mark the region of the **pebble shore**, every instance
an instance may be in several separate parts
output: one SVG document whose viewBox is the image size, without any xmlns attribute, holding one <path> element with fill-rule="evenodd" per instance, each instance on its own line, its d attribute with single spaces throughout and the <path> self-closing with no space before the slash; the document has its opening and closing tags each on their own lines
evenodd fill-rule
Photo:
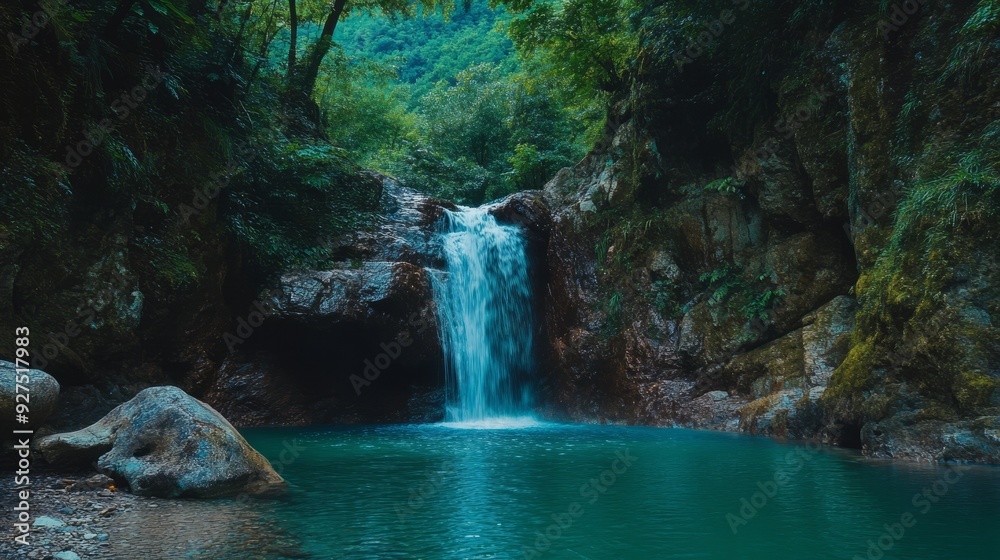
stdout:
<svg viewBox="0 0 1000 560">
<path fill-rule="evenodd" d="M 110 558 L 109 532 L 115 523 L 116 518 L 132 510 L 140 499 L 125 492 L 116 491 L 112 480 L 102 475 L 71 478 L 53 475 L 36 475 L 31 482 L 32 527 L 28 539 L 30 544 L 26 546 L 13 542 L 16 535 L 9 526 L 4 529 L 10 535 L 0 543 L 0 558 L 19 558 L 69 560 L 88 558 Z"/>
<path fill-rule="evenodd" d="M 86 560 L 90 559 L 169 560 L 188 558 L 219 560 L 263 560 L 307 558 L 296 539 L 286 535 L 277 534 L 265 514 L 268 508 L 265 502 L 241 503 L 235 500 L 172 500 L 138 497 L 115 488 L 112 480 L 102 475 L 63 476 L 56 474 L 39 474 L 31 476 L 31 528 L 28 547 L 14 542 L 13 519 L 2 528 L 5 537 L 0 544 L 0 560 L 32 559 L 37 560 Z M 0 479 L 0 495 L 14 496 L 12 480 Z"/>
</svg>

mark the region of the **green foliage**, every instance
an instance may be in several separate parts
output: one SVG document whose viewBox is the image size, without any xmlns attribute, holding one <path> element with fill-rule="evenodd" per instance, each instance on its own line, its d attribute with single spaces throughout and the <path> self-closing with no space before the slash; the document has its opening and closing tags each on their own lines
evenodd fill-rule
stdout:
<svg viewBox="0 0 1000 560">
<path fill-rule="evenodd" d="M 600 214 L 600 219 L 607 220 L 606 230 L 599 236 L 595 246 L 597 271 L 629 272 L 632 268 L 634 255 L 647 248 L 651 242 L 650 238 L 659 232 L 659 214 L 647 214 L 640 211 L 624 215 L 620 209 L 611 209 Z"/>
<path fill-rule="evenodd" d="M 608 302 L 607 310 L 610 316 L 617 316 L 621 314 L 622 308 L 622 304 L 624 296 L 620 291 L 613 293 Z"/>
<path fill-rule="evenodd" d="M 497 26 L 509 19 L 503 9 L 490 10 L 485 1 L 471 2 L 468 8 L 456 10 L 447 20 L 442 14 L 432 13 L 422 17 L 401 20 L 362 14 L 345 20 L 338 29 L 338 41 L 344 52 L 352 58 L 365 59 L 391 67 L 407 92 L 406 106 L 412 110 L 419 109 L 419 100 L 441 81 L 453 83 L 460 72 L 478 64 L 496 65 L 510 72 L 515 70 L 517 62 L 513 57 L 513 46 L 509 38 Z"/>
<path fill-rule="evenodd" d="M 973 372 L 966 372 L 956 376 L 953 391 L 960 407 L 969 411 L 973 411 L 981 407 L 988 406 L 990 397 L 995 390 L 1000 387 L 1000 380 L 985 374 Z"/>
<path fill-rule="evenodd" d="M 737 288 L 743 287 L 743 283 L 738 274 L 728 263 L 724 265 L 704 273 L 699 276 L 699 281 L 703 283 L 710 292 L 709 302 L 713 304 L 720 304 L 726 300 Z"/>
<path fill-rule="evenodd" d="M 391 67 L 368 60 L 348 57 L 337 48 L 334 55 L 329 56 L 316 87 L 315 93 L 321 109 L 321 118 L 326 128 L 326 132 L 335 143 L 346 148 L 354 160 L 367 163 L 381 160 L 398 151 L 407 143 L 417 140 L 417 116 L 407 111 L 406 106 L 408 99 L 407 90 L 395 86 L 395 73 Z"/>
<path fill-rule="evenodd" d="M 195 289 L 221 267 L 218 248 L 233 240 L 251 282 L 262 282 L 288 267 L 329 261 L 328 239 L 368 223 L 379 186 L 325 139 L 295 127 L 279 101 L 282 68 L 271 65 L 273 41 L 283 23 L 283 3 L 229 3 L 210 13 L 203 2 L 160 0 L 134 3 L 118 22 L 113 17 L 121 3 L 103 0 L 81 7 L 71 4 L 52 14 L 53 21 L 14 53 L 7 40 L 0 48 L 0 83 L 6 93 L 0 101 L 0 114 L 10 126 L 0 128 L 0 248 L 34 249 L 54 259 L 77 243 L 96 248 L 119 242 L 146 295 L 164 301 Z M 121 95 L 141 84 L 151 67 L 162 70 L 161 79 L 122 117 L 112 108 Z M 76 165 L 65 167 L 67 147 L 78 146 L 103 119 L 114 125 Z M 0 9 L 0 21 L 6 29 L 16 29 L 25 13 L 5 3 Z M 249 153 L 236 148 L 251 137 L 259 141 Z M 344 132 L 345 137 L 364 139 L 360 127 Z M 92 228 L 87 216 L 102 224 Z"/>
<path fill-rule="evenodd" d="M 979 254 L 997 253 L 997 210 L 1000 206 L 1000 150 L 989 140 L 995 132 L 989 124 L 980 134 L 969 139 L 970 149 L 938 156 L 932 151 L 923 163 L 922 177 L 907 188 L 896 210 L 891 231 L 873 267 L 863 272 L 855 287 L 860 307 L 851 352 L 833 377 L 829 399 L 843 409 L 861 410 L 865 414 L 878 415 L 864 405 L 864 392 L 877 381 L 877 372 L 888 370 L 916 388 L 928 398 L 927 409 L 938 408 L 943 415 L 959 409 L 971 410 L 983 405 L 991 387 L 980 357 L 991 354 L 995 337 L 993 330 L 946 306 L 947 293 L 954 289 L 956 272 L 973 265 Z M 976 238 L 984 245 L 976 247 L 970 242 Z"/>
<path fill-rule="evenodd" d="M 679 316 L 684 312 L 677 300 L 677 294 L 679 287 L 669 280 L 657 280 L 652 283 L 652 289 L 648 296 L 654 307 L 657 311 L 670 317 L 675 317 Z"/>
<path fill-rule="evenodd" d="M 544 177 L 544 166 L 541 153 L 535 145 L 521 143 L 514 146 L 514 154 L 508 160 L 513 167 L 509 180 L 513 183 L 515 189 L 520 190 L 530 188 L 537 188 Z"/>
<path fill-rule="evenodd" d="M 148 236 L 136 239 L 136 250 L 145 257 L 141 265 L 155 284 L 156 290 L 161 293 L 181 290 L 192 287 L 201 279 L 205 267 L 193 259 L 193 255 L 187 253 L 179 239 L 164 240 L 157 237 Z"/>
<path fill-rule="evenodd" d="M 588 133 L 596 120 L 593 101 L 584 105 L 568 103 L 557 75 L 540 71 L 544 56 L 527 63 L 517 57 L 503 29 L 511 19 L 500 9 L 491 9 L 483 2 L 475 2 L 447 17 L 429 10 L 422 19 L 397 19 L 357 13 L 339 26 L 339 45 L 334 45 L 322 66 L 313 94 L 320 107 L 321 119 L 331 140 L 362 165 L 394 175 L 408 185 L 432 195 L 474 205 L 520 190 L 540 188 L 555 172 L 582 157 L 593 138 Z M 311 28 L 309 23 L 300 29 L 300 35 Z M 279 50 L 288 45 L 278 38 Z"/>
<path fill-rule="evenodd" d="M 747 0 L 653 0 L 642 5 L 633 21 L 638 40 L 638 53 L 635 64 L 637 83 L 632 88 L 641 101 L 652 98 L 643 88 L 655 87 L 659 96 L 671 98 L 675 104 L 674 109 L 698 115 L 697 124 L 741 142 L 753 140 L 757 125 L 774 120 L 780 92 L 787 92 L 790 81 L 807 90 L 812 86 L 815 72 L 805 70 L 821 66 L 810 58 L 816 50 L 810 42 L 816 34 L 825 36 L 839 22 L 847 3 L 837 0 L 758 2 Z M 790 74 L 788 70 L 793 67 L 799 69 Z M 644 108 L 654 113 L 656 108 Z"/>
<path fill-rule="evenodd" d="M 971 14 L 958 31 L 958 41 L 944 70 L 938 79 L 938 83 L 945 83 L 953 79 L 965 86 L 973 84 L 983 73 L 984 67 L 995 63 L 1000 47 L 995 40 L 1000 30 L 1000 0 L 980 0 Z"/>
<path fill-rule="evenodd" d="M 894 323 L 901 309 L 916 307 L 916 300 L 939 305 L 942 289 L 951 276 L 952 267 L 958 265 L 954 242 L 959 231 L 994 223 L 1000 207 L 1000 162 L 996 148 L 991 147 L 986 150 L 974 149 L 960 156 L 953 166 L 936 178 L 917 182 L 907 189 L 895 213 L 895 223 L 887 244 L 869 275 L 859 282 L 859 300 L 868 314 L 877 320 Z"/>
<path fill-rule="evenodd" d="M 331 2 L 316 0 L 289 0 L 286 15 L 289 28 L 288 47 L 284 85 L 286 92 L 293 98 L 300 96 L 311 97 L 323 63 L 334 44 L 334 34 L 341 20 L 357 14 L 373 14 L 378 13 L 391 18 L 412 18 L 419 15 L 429 15 L 439 10 L 443 17 L 448 18 L 457 6 L 453 0 L 335 0 Z M 301 33 L 299 29 L 303 22 L 310 22 L 321 26 L 319 34 Z M 305 39 L 314 39 L 308 46 L 304 46 Z M 304 40 L 300 45 L 299 36 Z M 465 7 L 469 5 L 466 0 Z"/>
<path fill-rule="evenodd" d="M 767 273 L 757 275 L 752 282 L 745 279 L 745 274 L 737 270 L 727 263 L 722 266 L 700 275 L 699 279 L 705 286 L 709 294 L 708 304 L 716 306 L 726 306 L 730 309 L 738 309 L 743 316 L 748 319 L 761 319 L 765 320 L 769 318 L 771 309 L 785 297 L 785 291 L 767 285 L 771 274 Z"/>
<path fill-rule="evenodd" d="M 605 310 L 607 317 L 603 334 L 608 335 L 612 335 L 618 332 L 621 326 L 623 315 L 624 297 L 623 293 L 619 291 L 615 291 L 609 298 L 605 306 Z"/>
<path fill-rule="evenodd" d="M 221 206 L 222 213 L 228 225 L 242 242 L 259 273 L 296 266 L 314 268 L 328 266 L 330 256 L 322 250 L 324 240 L 373 223 L 379 189 L 374 178 L 360 174 L 358 168 L 349 162 L 342 151 L 326 143 L 308 139 L 273 138 L 268 144 L 258 146 L 264 153 L 254 175 L 227 190 Z"/>
<path fill-rule="evenodd" d="M 525 2 L 506 2 L 517 16 L 510 24 L 509 32 L 520 50 L 528 57 L 539 54 L 550 62 L 552 71 L 557 71 L 565 77 L 578 95 L 590 97 L 597 91 L 612 93 L 620 90 L 626 84 L 630 69 L 638 51 L 638 40 L 629 22 L 628 15 L 637 7 L 629 0 L 565 0 L 558 2 L 545 0 L 529 4 Z"/>
<path fill-rule="evenodd" d="M 493 65 L 480 65 L 459 73 L 453 86 L 441 81 L 422 101 L 422 113 L 425 118 L 427 140 L 445 155 L 452 158 L 467 157 L 483 168 L 493 168 L 507 150 L 509 139 L 505 124 L 508 113 L 506 104 L 511 90 L 499 79 L 499 70 Z"/>
<path fill-rule="evenodd" d="M 147 0 L 147 4 L 162 15 L 172 15 L 187 24 L 193 24 L 196 22 L 173 3 L 167 0 Z"/>
<path fill-rule="evenodd" d="M 742 199 L 742 193 L 741 189 L 745 186 L 743 184 L 733 177 L 727 177 L 725 178 L 716 180 L 705 185 L 704 190 L 708 192 L 715 192 L 727 194 L 739 194 Z"/>
<path fill-rule="evenodd" d="M 5 162 L 0 175 L 0 250 L 10 248 L 15 241 L 34 240 L 46 243 L 54 242 L 63 231 L 70 209 L 70 204 L 73 194 L 59 166 L 47 158 L 33 153 L 25 144 L 18 142 L 10 159 Z"/>
<path fill-rule="evenodd" d="M 442 156 L 431 147 L 424 145 L 412 145 L 401 159 L 392 162 L 387 169 L 408 185 L 441 198 L 451 200 L 464 205 L 473 205 L 486 199 L 488 189 L 497 184 L 498 178 L 474 162 L 464 157 L 454 159 Z"/>
<path fill-rule="evenodd" d="M 603 270 L 606 264 L 608 252 L 613 240 L 614 235 L 612 229 L 608 229 L 600 236 L 595 244 L 595 260 L 598 270 Z"/>
<path fill-rule="evenodd" d="M 359 87 L 353 78 L 341 81 L 341 85 L 324 89 L 324 110 L 334 122 L 334 111 L 348 121 L 343 127 L 332 121 L 329 131 L 337 144 L 348 146 L 353 157 L 365 164 L 395 175 L 405 183 L 435 196 L 475 205 L 518 190 L 538 188 L 560 168 L 572 164 L 584 151 L 583 137 L 585 125 L 572 117 L 549 93 L 551 85 L 522 74 L 510 74 L 497 64 L 479 64 L 456 74 L 453 84 L 442 80 L 419 101 L 417 113 L 405 111 L 403 89 L 388 82 Z M 358 114 L 372 116 L 364 120 L 354 120 Z"/>
<path fill-rule="evenodd" d="M 740 309 L 742 314 L 749 319 L 758 319 L 765 320 L 770 318 L 770 310 L 784 298 L 785 292 L 779 289 L 765 289 L 763 292 L 750 296 L 748 300 Z"/>
</svg>

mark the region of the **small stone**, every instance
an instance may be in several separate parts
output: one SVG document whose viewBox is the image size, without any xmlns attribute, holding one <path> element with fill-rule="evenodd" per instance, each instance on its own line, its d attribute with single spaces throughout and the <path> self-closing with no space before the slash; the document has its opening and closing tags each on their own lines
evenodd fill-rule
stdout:
<svg viewBox="0 0 1000 560">
<path fill-rule="evenodd" d="M 97 537 L 98 535 L 94 533 L 85 533 L 82 537 L 86 540 L 91 540 Z"/>
<path fill-rule="evenodd" d="M 81 560 L 80 556 L 76 553 L 72 551 L 64 551 L 53 554 L 53 558 L 57 560 Z"/>
<path fill-rule="evenodd" d="M 113 484 L 113 479 L 103 474 L 96 474 L 84 480 L 77 481 L 68 487 L 67 490 L 76 491 L 90 491 L 106 489 Z"/>
<path fill-rule="evenodd" d="M 63 507 L 58 510 L 61 513 L 68 515 L 72 515 L 75 511 L 73 508 L 66 506 L 68 507 Z"/>
<path fill-rule="evenodd" d="M 45 516 L 39 516 L 32 525 L 35 527 L 58 527 L 65 526 L 66 523 L 56 518 Z"/>
<path fill-rule="evenodd" d="M 100 534 L 99 533 L 96 537 L 98 541 L 105 542 L 108 540 L 108 534 L 104 533 Z"/>
</svg>

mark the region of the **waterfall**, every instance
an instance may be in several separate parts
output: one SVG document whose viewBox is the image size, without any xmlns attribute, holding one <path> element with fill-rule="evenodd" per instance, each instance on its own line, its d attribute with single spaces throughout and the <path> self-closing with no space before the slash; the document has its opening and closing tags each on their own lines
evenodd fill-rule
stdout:
<svg viewBox="0 0 1000 560">
<path fill-rule="evenodd" d="M 447 396 L 446 420 L 450 422 L 470 423 L 529 416 L 531 406 L 528 379 L 533 364 L 531 293 L 525 243 L 518 226 L 499 224 L 485 206 L 446 212 L 441 240 L 447 268 L 446 279 L 435 281 L 434 287 L 445 360 Z"/>
</svg>

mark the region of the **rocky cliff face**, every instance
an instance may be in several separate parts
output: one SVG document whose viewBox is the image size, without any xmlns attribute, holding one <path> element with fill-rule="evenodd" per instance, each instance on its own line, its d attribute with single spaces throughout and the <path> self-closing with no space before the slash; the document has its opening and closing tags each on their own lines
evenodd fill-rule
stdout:
<svg viewBox="0 0 1000 560">
<path fill-rule="evenodd" d="M 551 209 L 546 314 L 551 351 L 550 397 L 554 412 L 574 419 L 703 427 L 791 437 L 817 437 L 879 457 L 1000 462 L 1000 354 L 996 326 L 1000 304 L 995 210 L 998 188 L 995 141 L 998 98 L 996 66 L 981 79 L 931 78 L 967 40 L 960 32 L 945 42 L 941 28 L 971 26 L 976 14 L 964 8 L 917 21 L 897 40 L 885 41 L 872 22 L 846 16 L 828 32 L 811 38 L 812 50 L 784 69 L 773 109 L 756 120 L 750 140 L 710 133 L 704 95 L 651 84 L 609 120 L 609 138 L 575 167 L 561 171 L 541 194 Z M 684 79 L 698 80 L 697 67 Z"/>
<path fill-rule="evenodd" d="M 857 274 L 849 241 L 837 226 L 819 221 L 809 227 L 775 227 L 755 197 L 707 191 L 687 184 L 673 203 L 646 213 L 623 178 L 625 173 L 608 153 L 594 153 L 573 170 L 565 170 L 545 187 L 544 197 L 553 208 L 548 258 L 550 285 L 547 314 L 552 350 L 554 403 L 572 417 L 754 431 L 784 435 L 791 429 L 801 435 L 801 428 L 787 427 L 786 416 L 815 415 L 814 405 L 846 351 L 855 303 L 847 294 Z M 786 196 L 772 191 L 775 199 Z"/>
<path fill-rule="evenodd" d="M 440 353 L 430 277 L 441 268 L 440 248 L 436 246 L 435 227 L 447 203 L 423 197 L 385 177 L 363 172 L 357 180 L 367 182 L 380 199 L 380 223 L 328 241 L 326 249 L 336 261 L 326 270 L 289 270 L 259 294 L 249 291 L 244 269 L 229 239 L 212 227 L 199 233 L 210 253 L 203 256 L 202 280 L 187 290 L 174 290 L 168 300 L 154 299 L 156 277 L 143 267 L 141 255 L 130 254 L 130 242 L 117 226 L 108 225 L 110 231 L 91 229 L 58 245 L 46 245 L 34 252 L 16 244 L 3 246 L 7 258 L 0 266 L 7 297 L 1 297 L 4 329 L 12 333 L 15 326 L 30 326 L 34 366 L 54 375 L 63 387 L 50 424 L 57 429 L 76 429 L 93 422 L 146 387 L 171 383 L 210 403 L 236 425 L 302 424 L 331 422 L 435 420 L 443 411 Z"/>
<path fill-rule="evenodd" d="M 206 401 L 241 425 L 300 424 L 336 422 L 438 420 L 443 414 L 441 353 L 432 288 L 432 275 L 441 273 L 441 255 L 435 227 L 447 203 L 427 198 L 384 178 L 384 222 L 374 230 L 355 233 L 335 241 L 334 253 L 351 257 L 329 270 L 285 273 L 274 288 L 263 293 L 247 310 L 243 324 L 224 336 L 229 351 L 219 371 L 203 385 Z"/>
</svg>

